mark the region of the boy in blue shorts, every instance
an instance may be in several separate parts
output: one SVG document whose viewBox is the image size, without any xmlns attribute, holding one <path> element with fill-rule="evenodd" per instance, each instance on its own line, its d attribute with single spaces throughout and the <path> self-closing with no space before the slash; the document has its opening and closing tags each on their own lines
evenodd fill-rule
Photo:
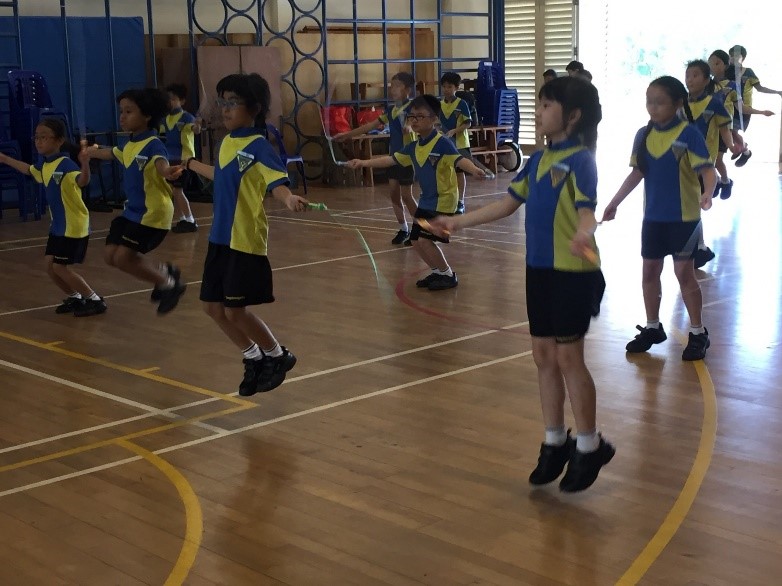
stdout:
<svg viewBox="0 0 782 586">
<path fill-rule="evenodd" d="M 441 78 L 440 83 L 442 95 L 441 110 L 439 117 L 442 133 L 453 140 L 458 151 L 463 157 L 472 160 L 467 130 L 472 125 L 472 121 L 469 106 L 465 101 L 455 95 L 461 83 L 461 78 L 456 72 L 446 72 Z M 467 183 L 466 174 L 458 167 L 456 172 L 462 176 L 459 186 L 459 201 L 457 207 L 457 213 L 464 213 L 465 208 L 464 201 Z"/>
<path fill-rule="evenodd" d="M 364 134 L 377 127 L 379 123 L 389 125 L 389 153 L 397 152 L 415 140 L 416 136 L 405 123 L 415 89 L 415 78 L 407 72 L 400 72 L 393 76 L 389 89 L 389 97 L 393 100 L 393 104 L 388 104 L 384 113 L 375 121 L 370 122 L 347 132 L 336 135 L 334 140 L 344 140 L 350 137 Z M 412 193 L 412 186 L 415 180 L 413 167 L 405 168 L 391 168 L 388 174 L 390 190 L 389 194 L 396 218 L 399 224 L 399 230 L 390 243 L 410 245 L 410 228 L 405 217 L 405 208 L 414 217 L 417 205 Z"/>
<path fill-rule="evenodd" d="M 484 171 L 459 153 L 452 142 L 435 129 L 440 113 L 440 101 L 432 95 L 421 95 L 411 102 L 407 120 L 413 131 L 421 138 L 388 156 L 367 160 L 355 159 L 348 162 L 348 168 L 360 168 L 364 167 L 385 168 L 396 166 L 413 168 L 422 190 L 415 217 L 427 221 L 441 215 L 455 215 L 458 202 L 456 167 L 478 177 L 485 177 Z M 431 269 L 431 274 L 415 283 L 420 288 L 425 288 L 431 291 L 455 288 L 458 284 L 457 277 L 446 260 L 437 243 L 449 243 L 448 235 L 437 236 L 417 223 L 412 226 L 410 237 L 413 247 L 422 259 Z"/>
</svg>

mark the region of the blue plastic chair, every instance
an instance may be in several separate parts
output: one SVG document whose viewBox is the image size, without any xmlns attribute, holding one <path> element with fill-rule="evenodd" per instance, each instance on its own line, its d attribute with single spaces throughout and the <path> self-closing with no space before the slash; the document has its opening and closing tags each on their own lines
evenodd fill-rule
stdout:
<svg viewBox="0 0 782 586">
<path fill-rule="evenodd" d="M 300 154 L 290 155 L 286 152 L 282 137 L 280 131 L 273 125 L 267 123 L 267 135 L 269 139 L 276 142 L 279 153 L 284 166 L 287 168 L 290 163 L 295 163 L 297 170 L 301 177 L 305 195 L 307 192 L 307 187 L 306 178 L 304 170 L 304 163 L 303 158 Z"/>
<path fill-rule="evenodd" d="M 28 192 L 26 188 L 26 178 L 20 173 L 11 167 L 6 165 L 0 165 L 0 218 L 2 218 L 2 194 L 6 191 L 8 187 L 16 191 L 19 213 L 23 220 L 26 220 L 29 213 L 27 203 Z M 22 159 L 21 149 L 17 141 L 4 141 L 0 143 L 0 152 L 21 161 Z M 35 199 L 32 212 L 36 220 L 41 219 L 41 207 Z M 37 188 L 33 191 L 37 193 Z"/>
</svg>

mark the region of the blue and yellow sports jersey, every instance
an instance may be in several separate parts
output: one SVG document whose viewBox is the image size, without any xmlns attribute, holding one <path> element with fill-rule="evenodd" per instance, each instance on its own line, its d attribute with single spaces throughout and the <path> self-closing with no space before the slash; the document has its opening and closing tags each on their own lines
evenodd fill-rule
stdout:
<svg viewBox="0 0 782 586">
<path fill-rule="evenodd" d="M 242 128 L 232 132 L 222 140 L 215 167 L 214 184 L 214 216 L 209 241 L 215 244 L 228 245 L 231 249 L 250 254 L 266 256 L 267 252 L 268 222 L 263 203 L 266 193 L 278 186 L 289 184 L 287 172 L 273 146 L 262 136 L 258 128 Z"/>
<path fill-rule="evenodd" d="M 427 137 L 407 145 L 392 155 L 399 166 L 414 167 L 416 176 L 422 191 L 418 205 L 422 209 L 444 213 L 455 213 L 458 200 L 458 190 L 455 166 L 462 157 L 455 147 L 453 142 L 435 130 Z"/>
<path fill-rule="evenodd" d="M 389 153 L 392 154 L 401 150 L 405 146 L 415 141 L 417 137 L 415 133 L 411 132 L 403 132 L 406 125 L 406 117 L 410 109 L 411 99 L 400 105 L 387 105 L 384 112 L 378 119 L 381 123 L 389 125 Z"/>
<path fill-rule="evenodd" d="M 441 112 L 439 117 L 443 133 L 455 129 L 466 122 L 471 122 L 471 114 L 468 104 L 460 98 L 456 97 L 453 101 L 449 102 L 443 99 L 440 101 L 441 107 Z M 466 129 L 453 137 L 457 149 L 461 149 L 470 148 L 469 137 Z"/>
<path fill-rule="evenodd" d="M 165 146 L 170 160 L 175 160 L 184 161 L 195 156 L 195 143 L 193 125 L 196 117 L 180 108 L 171 112 L 165 119 L 160 128 L 160 134 L 165 137 Z"/>
<path fill-rule="evenodd" d="M 693 117 L 695 126 L 705 138 L 710 158 L 714 161 L 718 155 L 719 143 L 719 128 L 726 127 L 731 124 L 732 118 L 725 107 L 722 94 L 714 94 L 705 94 L 694 100 L 690 100 L 689 104 Z"/>
<path fill-rule="evenodd" d="M 698 170 L 714 166 L 703 136 L 693 124 L 675 119 L 664 127 L 652 127 L 646 139 L 646 146 L 644 184 L 645 199 L 644 206 L 644 219 L 648 221 L 661 222 L 681 222 L 696 221 L 700 219 L 700 206 L 701 188 L 698 176 Z M 635 136 L 630 166 L 638 167 L 638 152 L 642 141 L 647 132 L 647 127 L 642 127 Z"/>
<path fill-rule="evenodd" d="M 748 106 L 752 107 L 753 87 L 760 84 L 759 79 L 751 68 L 746 68 L 741 76 L 740 83 L 740 90 L 743 102 Z M 735 66 L 731 65 L 727 69 L 725 74 L 727 79 L 733 81 L 735 86 Z"/>
<path fill-rule="evenodd" d="M 596 209 L 597 168 L 593 153 L 575 140 L 566 140 L 534 153 L 510 185 L 508 191 L 511 196 L 526 204 L 525 228 L 526 236 L 526 262 L 529 267 L 548 268 L 572 272 L 594 272 L 599 266 L 599 256 L 596 264 L 576 256 L 570 252 L 570 244 L 578 229 L 579 223 L 579 208 Z M 596 243 L 593 236 L 591 246 L 597 251 Z"/>
<path fill-rule="evenodd" d="M 716 82 L 718 90 L 714 94 L 722 96 L 725 108 L 731 118 L 737 116 L 735 108 L 738 99 L 735 82 L 726 78 Z"/>
<path fill-rule="evenodd" d="M 89 235 L 89 214 L 82 197 L 81 187 L 76 183 L 81 172 L 79 166 L 64 153 L 59 153 L 45 158 L 43 162 L 30 167 L 30 173 L 34 180 L 44 186 L 46 200 L 49 208 L 51 219 L 50 234 L 56 236 L 63 236 L 71 238 L 82 238 Z"/>
<path fill-rule="evenodd" d="M 172 187 L 158 172 L 155 164 L 158 159 L 168 160 L 165 147 L 152 129 L 133 136 L 123 148 L 113 147 L 113 154 L 123 166 L 123 188 L 127 198 L 123 215 L 130 220 L 149 227 L 168 230 L 171 226 L 173 214 Z"/>
</svg>

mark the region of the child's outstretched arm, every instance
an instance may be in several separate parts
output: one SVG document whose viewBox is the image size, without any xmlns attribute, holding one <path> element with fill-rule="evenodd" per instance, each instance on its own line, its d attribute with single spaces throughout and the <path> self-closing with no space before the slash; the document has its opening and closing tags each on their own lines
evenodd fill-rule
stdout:
<svg viewBox="0 0 782 586">
<path fill-rule="evenodd" d="M 775 94 L 782 96 L 782 90 L 776 90 L 764 87 L 759 83 L 754 86 L 755 90 L 756 88 L 760 93 Z"/>
<path fill-rule="evenodd" d="M 335 140 L 342 141 L 352 137 L 364 134 L 374 129 L 380 125 L 376 120 L 374 121 L 370 121 L 363 125 L 345 132 L 339 133 L 331 137 Z"/>
<path fill-rule="evenodd" d="M 642 172 L 637 168 L 633 168 L 619 189 L 614 197 L 605 209 L 603 214 L 602 221 L 609 221 L 614 219 L 619 205 L 640 183 L 643 178 Z"/>
<path fill-rule="evenodd" d="M 201 162 L 194 158 L 189 158 L 184 164 L 184 169 L 194 172 L 210 180 L 214 180 L 215 167 Z"/>
<path fill-rule="evenodd" d="M 89 149 L 86 145 L 86 141 L 84 141 L 81 147 L 81 149 L 78 155 L 81 171 L 76 181 L 77 185 L 82 188 L 87 186 L 90 181 L 90 156 Z"/>
<path fill-rule="evenodd" d="M 476 177 L 483 178 L 490 177 L 485 171 L 474 164 L 474 162 L 466 158 L 462 158 L 457 162 L 456 166 L 460 169 Z"/>
<path fill-rule="evenodd" d="M 509 216 L 519 208 L 522 202 L 507 193 L 504 198 L 471 212 L 461 215 L 448 216 L 440 215 L 428 221 L 431 227 L 435 229 L 435 233 L 442 235 L 444 233 L 448 234 L 469 227 L 487 223 Z"/>
<path fill-rule="evenodd" d="M 155 166 L 157 171 L 164 179 L 171 180 L 177 179 L 184 171 L 184 166 L 182 165 L 171 166 L 166 159 L 161 157 L 155 160 Z"/>
<path fill-rule="evenodd" d="M 354 159 L 347 161 L 345 166 L 349 168 L 354 169 L 369 167 L 374 168 L 386 168 L 391 167 L 397 164 L 397 162 L 395 158 L 389 155 L 385 156 L 377 157 L 370 159 Z"/>
<path fill-rule="evenodd" d="M 20 161 L 9 156 L 3 153 L 0 153 L 0 164 L 4 164 L 9 166 L 13 168 L 19 172 L 26 175 L 30 175 L 30 164 Z"/>
<path fill-rule="evenodd" d="M 110 161 L 114 160 L 113 147 L 101 147 L 98 145 L 93 145 L 87 148 L 90 158 L 92 158 L 106 161 Z"/>
<path fill-rule="evenodd" d="M 707 210 L 711 208 L 713 195 L 717 182 L 717 176 L 715 168 L 712 166 L 702 167 L 698 172 L 703 179 L 704 189 L 700 201 L 702 210 Z"/>
<path fill-rule="evenodd" d="M 292 193 L 286 185 L 279 185 L 270 191 L 274 198 L 284 203 L 286 207 L 292 211 L 302 212 L 307 210 L 309 201 L 307 199 Z"/>
</svg>

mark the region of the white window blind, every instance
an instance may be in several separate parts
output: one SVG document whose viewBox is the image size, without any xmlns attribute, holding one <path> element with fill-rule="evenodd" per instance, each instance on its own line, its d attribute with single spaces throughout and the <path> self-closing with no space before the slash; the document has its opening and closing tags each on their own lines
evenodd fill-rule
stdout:
<svg viewBox="0 0 782 586">
<path fill-rule="evenodd" d="M 519 93 L 520 127 L 519 143 L 529 145 L 536 143 L 534 118 L 537 90 L 541 86 L 543 70 L 551 68 L 563 74 L 567 63 L 574 59 L 575 49 L 576 0 L 505 0 L 505 74 L 508 87 L 517 89 Z"/>
</svg>

